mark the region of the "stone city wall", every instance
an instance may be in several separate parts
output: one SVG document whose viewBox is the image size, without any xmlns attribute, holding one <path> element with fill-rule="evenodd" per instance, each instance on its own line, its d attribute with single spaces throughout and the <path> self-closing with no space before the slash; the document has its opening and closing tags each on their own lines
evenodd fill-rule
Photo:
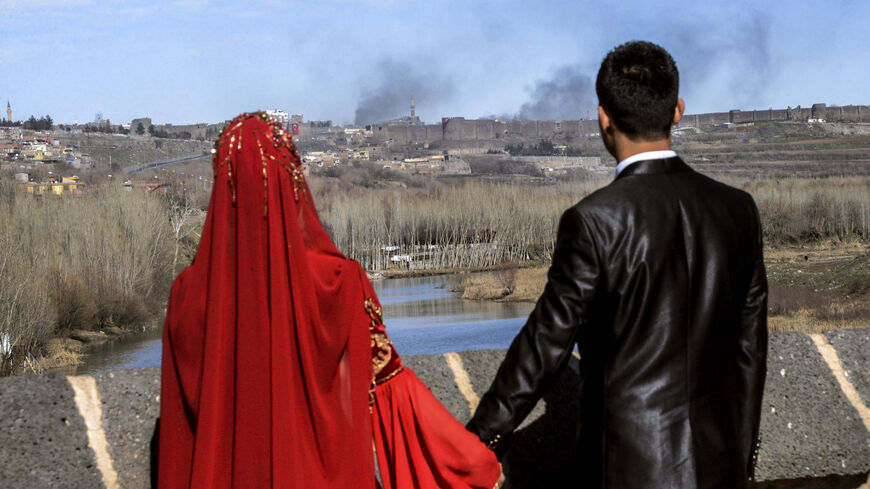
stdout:
<svg viewBox="0 0 870 489">
<path fill-rule="evenodd" d="M 450 118 L 447 123 L 431 125 L 377 124 L 372 126 L 373 140 L 380 143 L 407 144 L 443 141 L 459 142 L 476 141 L 487 141 L 503 139 L 522 140 L 535 143 L 543 139 L 573 138 L 585 134 L 598 132 L 598 121 L 563 121 L 559 122 L 551 120 L 533 121 L 470 120 L 460 117 Z"/>
<path fill-rule="evenodd" d="M 810 119 L 817 119 L 829 122 L 870 122 L 870 106 L 853 105 L 845 106 L 835 106 L 829 107 L 825 104 L 814 104 L 809 109 L 800 107 L 781 109 L 751 110 L 745 111 L 735 109 L 725 113 L 686 114 L 678 127 L 698 127 L 706 125 L 719 125 L 729 123 L 747 123 L 761 121 L 798 121 L 805 122 Z"/>
<path fill-rule="evenodd" d="M 159 368 L 108 371 L 94 376 L 28 375 L 0 379 L 0 488 L 108 488 L 143 489 L 151 487 L 155 425 L 159 410 Z M 870 465 L 870 329 L 830 331 L 822 335 L 779 333 L 771 334 L 766 385 L 762 409 L 761 442 L 755 489 L 816 488 L 854 489 L 867 482 Z M 572 448 L 577 425 L 579 370 L 575 353 L 565 371 L 515 433 L 503 461 L 510 488 L 573 487 L 569 476 L 578 459 Z M 404 361 L 459 421 L 465 424 L 490 383 L 504 355 L 503 349 L 409 356 Z"/>
<path fill-rule="evenodd" d="M 565 121 L 543 120 L 471 120 L 460 117 L 452 117 L 446 123 L 432 125 L 376 124 L 372 127 L 374 140 L 378 142 L 391 142 L 395 144 L 429 143 L 439 141 L 476 141 L 506 139 L 536 143 L 542 140 L 569 140 L 574 137 L 599 133 L 598 120 L 569 120 Z M 814 104 L 809 109 L 800 107 L 781 109 L 743 110 L 735 109 L 728 112 L 720 112 L 685 115 L 678 128 L 764 121 L 806 121 L 810 119 L 822 119 L 828 122 L 870 122 L 870 106 L 853 105 L 829 107 L 825 104 Z"/>
</svg>

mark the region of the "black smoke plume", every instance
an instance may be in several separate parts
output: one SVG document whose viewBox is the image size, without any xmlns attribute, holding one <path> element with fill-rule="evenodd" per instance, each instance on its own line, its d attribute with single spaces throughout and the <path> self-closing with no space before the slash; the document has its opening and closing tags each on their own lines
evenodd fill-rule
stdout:
<svg viewBox="0 0 870 489">
<path fill-rule="evenodd" d="M 660 44 L 674 56 L 680 72 L 680 94 L 687 102 L 690 113 L 695 112 L 693 99 L 710 99 L 711 92 L 715 94 L 714 98 L 722 101 L 723 106 L 707 108 L 713 111 L 763 106 L 772 74 L 770 46 L 770 17 L 757 11 L 750 15 L 728 19 L 712 19 L 678 22 L 666 30 L 657 29 L 644 35 L 644 28 L 660 24 L 649 18 L 635 26 L 638 37 Z M 583 67 L 579 64 L 570 64 L 557 69 L 551 78 L 538 80 L 529 92 L 529 98 L 514 116 L 502 115 L 502 119 L 534 119 L 574 120 L 589 117 L 596 118 L 597 97 L 593 86 L 599 65 Z"/>
<path fill-rule="evenodd" d="M 530 100 L 522 104 L 516 118 L 534 120 L 576 120 L 585 118 L 597 107 L 597 101 L 592 80 L 582 69 L 579 65 L 568 65 L 557 69 L 549 79 L 538 80 L 530 91 Z"/>
<path fill-rule="evenodd" d="M 712 92 L 724 105 L 711 109 L 724 111 L 730 108 L 747 108 L 764 104 L 771 78 L 770 23 L 769 17 L 759 12 L 748 17 L 709 23 L 700 26 L 684 23 L 676 26 L 664 37 L 662 45 L 671 52 L 677 63 L 681 79 L 680 93 L 687 101 L 688 111 L 692 112 L 692 101 L 695 97 L 709 99 Z"/>
<path fill-rule="evenodd" d="M 451 81 L 435 72 L 430 72 L 402 62 L 390 61 L 382 61 L 378 67 L 376 86 L 365 88 L 355 112 L 354 123 L 358 125 L 364 125 L 393 119 L 411 114 L 409 108 L 410 98 L 414 96 L 417 108 L 425 107 L 429 110 L 455 94 L 455 87 Z"/>
</svg>

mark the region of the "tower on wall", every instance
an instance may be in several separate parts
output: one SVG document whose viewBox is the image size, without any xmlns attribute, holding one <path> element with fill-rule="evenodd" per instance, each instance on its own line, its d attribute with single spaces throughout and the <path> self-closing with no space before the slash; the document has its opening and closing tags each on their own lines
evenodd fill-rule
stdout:
<svg viewBox="0 0 870 489">
<path fill-rule="evenodd" d="M 410 118 L 405 118 L 410 125 L 421 125 L 420 117 L 416 116 L 415 105 L 415 101 L 414 97 L 411 97 L 410 108 Z"/>
<path fill-rule="evenodd" d="M 11 105 L 9 101 L 7 101 L 7 122 L 12 122 L 12 112 Z"/>
</svg>

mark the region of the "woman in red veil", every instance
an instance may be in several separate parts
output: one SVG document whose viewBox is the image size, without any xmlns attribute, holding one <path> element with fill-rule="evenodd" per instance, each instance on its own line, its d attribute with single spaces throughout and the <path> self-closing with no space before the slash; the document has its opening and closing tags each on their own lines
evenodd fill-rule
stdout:
<svg viewBox="0 0 870 489">
<path fill-rule="evenodd" d="M 374 446 L 384 488 L 493 488 L 501 470 L 493 453 L 457 422 L 403 363 L 386 335 L 377 298 L 360 264 L 341 255 L 322 228 L 302 172 L 300 158 L 289 136 L 263 113 L 244 114 L 229 123 L 217 141 L 214 157 L 214 187 L 197 254 L 192 264 L 179 275 L 172 288 L 164 331 L 158 469 L 158 487 L 163 488 L 376 488 Z"/>
</svg>

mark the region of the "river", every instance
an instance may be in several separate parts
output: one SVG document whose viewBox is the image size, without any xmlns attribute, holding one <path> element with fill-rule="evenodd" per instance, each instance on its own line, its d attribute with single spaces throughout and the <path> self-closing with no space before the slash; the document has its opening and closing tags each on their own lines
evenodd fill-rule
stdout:
<svg viewBox="0 0 870 489">
<path fill-rule="evenodd" d="M 503 303 L 464 300 L 448 290 L 457 276 L 436 276 L 372 281 L 383 308 L 387 331 L 398 352 L 403 355 L 450 352 L 480 349 L 506 348 L 523 324 L 533 305 L 528 303 Z M 145 333 L 95 347 L 87 356 L 84 364 L 64 371 L 69 374 L 88 375 L 107 370 L 159 366 L 161 359 L 161 330 Z"/>
</svg>

